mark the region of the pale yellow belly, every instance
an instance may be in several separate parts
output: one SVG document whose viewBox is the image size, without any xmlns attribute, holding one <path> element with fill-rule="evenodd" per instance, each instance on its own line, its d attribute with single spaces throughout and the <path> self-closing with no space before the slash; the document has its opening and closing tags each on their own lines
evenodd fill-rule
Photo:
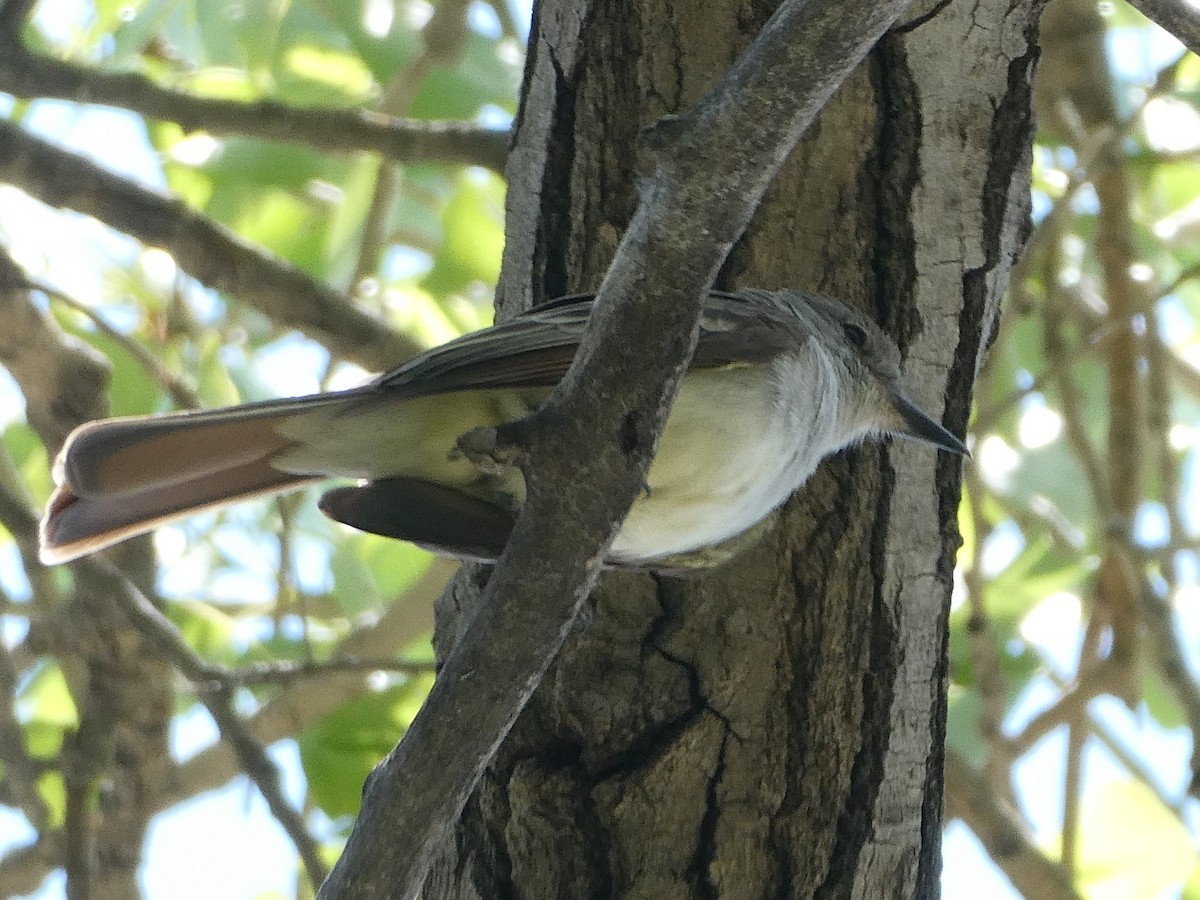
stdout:
<svg viewBox="0 0 1200 900">
<path fill-rule="evenodd" d="M 782 502 L 799 481 L 789 469 L 793 454 L 772 406 L 771 393 L 763 386 L 764 370 L 746 368 L 693 374 L 686 380 L 666 425 L 657 456 L 648 475 L 648 492 L 636 501 L 609 553 L 614 559 L 625 560 L 677 554 L 718 543 L 749 528 Z"/>
<path fill-rule="evenodd" d="M 760 367 L 691 373 L 684 382 L 667 423 L 649 474 L 647 492 L 637 499 L 611 549 L 612 559 L 626 561 L 682 553 L 723 541 L 749 528 L 782 502 L 808 473 L 794 473 L 794 447 L 788 446 Z M 309 412 L 280 429 L 298 442 L 296 448 L 272 462 L 286 471 L 368 479 L 393 475 L 405 475 L 462 487 L 506 505 L 519 503 L 524 495 L 520 473 L 485 477 L 466 460 L 448 458 L 458 436 L 478 426 L 493 426 L 523 416 L 546 392 L 477 391 L 406 400 L 392 404 L 375 403 Z"/>
</svg>

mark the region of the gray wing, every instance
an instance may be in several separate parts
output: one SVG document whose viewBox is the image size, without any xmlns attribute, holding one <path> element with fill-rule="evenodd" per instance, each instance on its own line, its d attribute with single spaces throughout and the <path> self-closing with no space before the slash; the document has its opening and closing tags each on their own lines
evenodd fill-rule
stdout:
<svg viewBox="0 0 1200 900">
<path fill-rule="evenodd" d="M 465 389 L 551 387 L 563 378 L 575 355 L 594 302 L 594 294 L 560 298 L 496 326 L 467 335 L 436 348 L 382 376 L 362 391 L 392 390 L 414 395 L 425 395 Z M 750 290 L 738 293 L 711 292 L 702 317 L 697 347 L 691 363 L 693 368 L 711 368 L 765 361 L 805 340 L 806 336 L 797 317 L 790 313 L 784 295 Z"/>
</svg>

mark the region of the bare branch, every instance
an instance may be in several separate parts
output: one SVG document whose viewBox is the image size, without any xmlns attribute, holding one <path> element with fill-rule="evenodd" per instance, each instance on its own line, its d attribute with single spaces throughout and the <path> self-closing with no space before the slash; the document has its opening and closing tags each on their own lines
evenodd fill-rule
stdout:
<svg viewBox="0 0 1200 900">
<path fill-rule="evenodd" d="M 0 39 L 9 39 L 17 36 L 27 20 L 38 0 L 0 0 Z"/>
<path fill-rule="evenodd" d="M 232 685 L 241 686 L 251 686 L 265 684 L 284 684 L 303 679 L 325 678 L 336 675 L 351 674 L 392 673 L 406 675 L 432 674 L 436 669 L 433 663 L 384 658 L 337 657 L 324 661 L 297 662 L 279 661 L 256 663 L 224 671 L 219 682 L 202 682 L 195 684 L 198 691 Z"/>
<path fill-rule="evenodd" d="M 268 100 L 250 103 L 202 97 L 163 87 L 136 73 L 109 73 L 31 54 L 14 41 L 0 39 L 0 91 L 27 98 L 47 97 L 126 109 L 147 117 L 176 122 L 186 131 L 198 130 L 217 135 L 240 134 L 267 140 L 299 144 L 334 153 L 374 151 L 391 160 L 411 163 L 436 162 L 483 166 L 499 172 L 503 170 L 509 136 L 508 130 L 462 122 L 431 122 L 397 119 L 367 111 L 294 107 Z"/>
<path fill-rule="evenodd" d="M 1183 0 L 1130 0 L 1130 4 L 1149 19 L 1154 22 L 1181 42 L 1194 54 L 1200 54 L 1200 10 Z"/>
<path fill-rule="evenodd" d="M 87 318 L 96 328 L 123 348 L 163 389 L 170 397 L 175 406 L 184 409 L 198 409 L 202 405 L 198 396 L 184 381 L 165 367 L 159 358 L 155 356 L 137 340 L 113 327 L 92 307 L 59 290 L 29 279 L 23 287 L 42 293 Z"/>
<path fill-rule="evenodd" d="M 314 886 L 324 881 L 325 868 L 317 846 L 299 814 L 283 796 L 278 769 L 267 755 L 265 750 L 232 708 L 232 685 L 227 683 L 225 668 L 204 660 L 190 647 L 165 615 L 123 574 L 103 560 L 86 558 L 72 564 L 73 571 L 97 593 L 113 602 L 123 615 L 149 642 L 161 656 L 194 681 L 225 683 L 222 689 L 200 693 L 199 697 L 219 727 L 223 739 L 231 745 L 245 773 L 260 791 L 272 812 L 293 841 Z"/>
<path fill-rule="evenodd" d="M 8 649 L 0 642 L 0 763 L 3 767 L 4 803 L 19 808 L 34 827 L 40 832 L 49 827 L 48 810 L 37 788 L 37 779 L 41 769 L 27 751 L 22 727 L 16 716 L 13 700 L 16 695 L 18 673 Z"/>
<path fill-rule="evenodd" d="M 0 896 L 16 897 L 32 893 L 38 889 L 48 872 L 60 864 L 64 846 L 64 835 L 59 829 L 41 833 L 35 844 L 13 849 L 0 858 Z"/>
<path fill-rule="evenodd" d="M 315 281 L 297 267 L 267 254 L 178 200 L 130 183 L 93 163 L 27 133 L 11 122 L 0 121 L 0 178 L 52 206 L 73 208 L 151 245 L 165 248 L 187 272 L 210 286 L 241 298 L 282 326 L 296 328 L 325 345 L 333 354 L 354 361 L 368 370 L 383 371 L 420 351 L 412 340 L 394 331 L 379 317 L 329 287 Z"/>
<path fill-rule="evenodd" d="M 1066 872 L 1039 852 L 1014 812 L 999 802 L 985 779 L 953 748 L 947 748 L 945 759 L 945 777 L 948 814 L 963 820 L 983 843 L 990 857 L 1002 870 L 1022 896 L 1030 900 L 1080 900 Z"/>
<path fill-rule="evenodd" d="M 378 621 L 352 632 L 332 652 L 333 659 L 378 659 L 396 653 L 429 631 L 432 624 L 432 604 L 458 566 L 455 562 L 438 557 L 422 577 L 401 596 L 387 603 Z M 251 717 L 248 723 L 258 741 L 268 744 L 287 736 L 294 735 L 361 692 L 366 671 L 352 669 L 340 674 L 328 672 L 317 682 L 303 680 L 286 686 Z M 171 785 L 158 800 L 160 809 L 220 785 L 238 774 L 236 759 L 224 744 L 218 743 L 181 764 Z"/>
<path fill-rule="evenodd" d="M 280 771 L 234 710 L 232 690 L 227 688 L 217 692 L 214 697 L 202 700 L 219 727 L 222 736 L 234 749 L 244 772 L 260 791 L 272 813 L 280 823 L 295 845 L 311 882 L 315 887 L 325 880 L 327 871 L 317 843 L 307 828 L 302 815 L 289 803 L 283 793 Z"/>
<path fill-rule="evenodd" d="M 1045 736 L 1062 724 L 1080 720 L 1092 699 L 1110 691 L 1114 680 L 1113 665 L 1107 661 L 1098 663 L 1085 674 L 1078 677 L 1075 683 L 1065 687 L 1059 699 L 1033 717 L 1016 737 L 1010 740 L 1013 758 L 1024 753 Z"/>
<path fill-rule="evenodd" d="M 1148 632 L 1151 652 L 1157 665 L 1181 706 L 1193 734 L 1200 733 L 1200 686 L 1189 668 L 1186 655 L 1170 604 L 1156 593 L 1148 582 L 1143 584 L 1140 598 L 1142 621 Z M 1188 790 L 1192 795 L 1200 797 L 1200 750 L 1192 750 L 1192 780 Z"/>
<path fill-rule="evenodd" d="M 0 252 L 0 319 L 5 325 L 0 331 L 0 360 L 20 386 L 26 400 L 26 417 L 52 456 L 79 422 L 101 417 L 106 411 L 109 365 L 106 359 L 84 343 L 66 334 L 33 304 L 24 274 L 5 253 Z"/>
</svg>

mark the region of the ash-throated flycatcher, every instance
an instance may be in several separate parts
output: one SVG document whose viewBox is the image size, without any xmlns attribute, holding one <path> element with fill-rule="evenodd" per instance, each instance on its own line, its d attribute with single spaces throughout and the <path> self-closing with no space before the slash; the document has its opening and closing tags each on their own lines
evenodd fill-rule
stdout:
<svg viewBox="0 0 1200 900">
<path fill-rule="evenodd" d="M 413 541 L 448 554 L 492 560 L 503 550 L 525 490 L 519 471 L 485 472 L 450 451 L 465 431 L 518 419 L 538 406 L 564 374 L 575 355 L 593 300 L 586 296 L 560 299 L 498 325 L 437 347 L 358 389 L 203 412 L 99 421 L 82 426 L 70 436 L 54 469 L 57 485 L 41 527 L 41 559 L 49 564 L 67 561 L 195 512 L 333 477 L 360 479 L 361 484 L 333 489 L 322 498 L 321 508 L 334 519 L 364 530 Z M 953 453 L 966 453 L 961 441 L 909 401 L 902 386 L 899 348 L 875 323 L 830 297 L 786 291 L 711 292 L 693 358 L 666 423 L 643 495 L 636 501 L 609 551 L 612 564 L 667 569 L 692 554 L 720 544 L 752 528 L 804 483 L 824 457 L 870 436 L 906 435 Z"/>
</svg>

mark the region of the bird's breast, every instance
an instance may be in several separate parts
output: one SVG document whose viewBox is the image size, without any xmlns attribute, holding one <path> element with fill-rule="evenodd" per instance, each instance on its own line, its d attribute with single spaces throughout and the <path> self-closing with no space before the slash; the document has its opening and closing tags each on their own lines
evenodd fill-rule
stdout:
<svg viewBox="0 0 1200 900">
<path fill-rule="evenodd" d="M 822 456 L 820 420 L 827 413 L 816 405 L 791 403 L 797 376 L 812 381 L 806 374 L 788 370 L 785 364 L 692 372 L 684 381 L 667 422 L 656 457 L 649 472 L 647 492 L 636 501 L 610 552 L 615 559 L 630 561 L 679 554 L 720 543 L 750 528 L 783 502 L 809 477 Z M 803 385 L 805 390 L 822 390 L 820 383 Z"/>
</svg>

